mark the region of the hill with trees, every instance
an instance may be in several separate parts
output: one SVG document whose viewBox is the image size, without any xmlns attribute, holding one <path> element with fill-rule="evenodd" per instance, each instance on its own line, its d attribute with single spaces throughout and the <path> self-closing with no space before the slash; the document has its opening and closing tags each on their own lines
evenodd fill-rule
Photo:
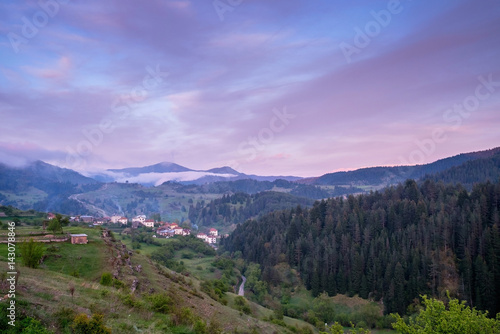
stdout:
<svg viewBox="0 0 500 334">
<path fill-rule="evenodd" d="M 281 210 L 299 205 L 304 206 L 310 206 L 315 202 L 311 199 L 298 197 L 285 193 L 270 191 L 266 191 L 251 195 L 242 192 L 231 195 L 225 195 L 222 197 L 211 201 L 203 206 L 200 202 L 190 205 L 188 217 L 191 222 L 201 226 L 229 225 L 243 222 L 251 218 L 257 218 L 272 211 Z"/>
<path fill-rule="evenodd" d="M 500 152 L 496 152 L 495 154 L 471 161 L 468 161 L 461 165 L 453 167 L 441 172 L 432 175 L 428 175 L 424 178 L 436 181 L 441 181 L 445 183 L 461 184 L 465 187 L 470 190 L 475 183 L 487 181 L 494 182 L 500 180 Z"/>
<path fill-rule="evenodd" d="M 270 213 L 257 220 L 249 221 L 239 226 L 228 238 L 223 240 L 223 248 L 227 251 L 240 253 L 246 261 L 259 263 L 262 267 L 262 277 L 271 285 L 280 284 L 280 276 L 277 272 L 278 267 L 285 264 L 298 271 L 306 287 L 316 296 L 325 291 L 328 295 L 347 294 L 383 301 L 386 313 L 405 314 L 409 306 L 422 294 L 443 297 L 447 291 L 481 310 L 488 310 L 492 316 L 500 312 L 500 183 L 477 184 L 470 193 L 461 185 L 446 185 L 428 180 L 419 185 L 411 179 L 402 184 L 390 187 L 382 191 L 364 195 L 335 198 L 318 202 L 310 209 L 297 208 Z"/>
<path fill-rule="evenodd" d="M 385 186 L 398 183 L 403 182 L 407 179 L 420 179 L 428 175 L 440 173 L 452 168 L 460 166 L 468 162 L 472 162 L 476 160 L 488 159 L 500 155 L 500 147 L 483 151 L 460 154 L 452 157 L 444 158 L 428 164 L 409 166 L 381 167 L 374 167 L 364 168 L 352 171 L 329 173 L 317 178 L 311 178 L 297 181 L 301 183 L 319 185 L 369 186 L 376 187 Z"/>
</svg>

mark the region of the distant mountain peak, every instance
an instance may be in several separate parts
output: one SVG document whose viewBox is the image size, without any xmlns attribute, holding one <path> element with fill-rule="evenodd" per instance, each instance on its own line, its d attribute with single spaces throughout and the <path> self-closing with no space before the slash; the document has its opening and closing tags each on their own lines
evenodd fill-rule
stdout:
<svg viewBox="0 0 500 334">
<path fill-rule="evenodd" d="M 193 170 L 175 163 L 164 161 L 166 162 L 161 162 L 156 164 L 142 167 L 134 167 L 119 169 L 108 169 L 107 171 L 130 174 L 130 175 L 135 176 L 140 174 L 149 173 L 166 173 L 185 172 Z"/>
<path fill-rule="evenodd" d="M 205 171 L 208 172 L 218 174 L 232 174 L 239 175 L 243 174 L 239 172 L 228 166 L 225 166 L 221 167 L 213 168 Z"/>
</svg>

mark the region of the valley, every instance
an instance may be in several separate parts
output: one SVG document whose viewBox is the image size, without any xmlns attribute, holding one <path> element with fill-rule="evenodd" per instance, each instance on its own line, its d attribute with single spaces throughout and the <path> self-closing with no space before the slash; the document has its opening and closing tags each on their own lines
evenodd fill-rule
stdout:
<svg viewBox="0 0 500 334">
<path fill-rule="evenodd" d="M 7 267 L 9 232 L 16 235 L 16 264 L 19 274 L 16 280 L 19 329 L 24 332 L 37 327 L 41 333 L 75 333 L 89 321 L 106 333 L 308 333 L 333 333 L 335 327 L 351 333 L 395 333 L 397 315 L 408 318 L 421 312 L 424 294 L 440 301 L 459 300 L 491 315 L 500 314 L 500 306 L 492 296 L 499 296 L 500 220 L 500 150 L 496 149 L 457 156 L 420 167 L 381 167 L 299 180 L 267 180 L 245 179 L 200 183 L 166 181 L 156 186 L 129 182 L 104 182 L 40 162 L 23 169 L 4 166 L 0 179 L 0 265 Z M 36 253 L 26 253 L 30 238 L 39 246 L 40 259 L 27 266 L 24 260 Z M 7 304 L 0 302 L 0 329 L 7 330 Z M 71 235 L 85 235 L 87 244 L 71 244 Z M 4 292 L 8 285 L 6 275 L 0 277 L 0 287 Z M 500 328 L 500 322 L 486 318 L 494 328 Z M 212 232 L 214 241 L 207 241 Z"/>
</svg>

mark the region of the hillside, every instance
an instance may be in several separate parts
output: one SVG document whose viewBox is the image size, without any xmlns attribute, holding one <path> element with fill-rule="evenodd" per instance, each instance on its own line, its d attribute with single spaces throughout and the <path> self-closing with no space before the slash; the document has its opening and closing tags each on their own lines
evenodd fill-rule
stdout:
<svg viewBox="0 0 500 334">
<path fill-rule="evenodd" d="M 456 184 L 461 184 L 468 189 L 471 190 L 474 184 L 487 181 L 496 182 L 500 179 L 500 152 L 497 152 L 491 155 L 485 155 L 478 159 L 465 162 L 464 164 L 457 166 L 451 168 L 433 175 L 427 175 L 423 178 L 437 181 L 441 181 L 447 184 L 449 183 Z"/>
<path fill-rule="evenodd" d="M 36 161 L 24 167 L 11 167 L 0 163 L 0 204 L 7 205 L 11 205 L 25 210 L 32 209 L 40 211 L 59 211 L 69 213 L 75 213 L 83 210 L 83 207 L 76 201 L 69 199 L 70 194 L 80 193 L 95 189 L 100 186 L 99 182 L 71 170 L 57 167 L 40 161 Z"/>
<path fill-rule="evenodd" d="M 439 173 L 451 168 L 459 166 L 467 162 L 481 159 L 490 158 L 500 153 L 500 147 L 492 149 L 478 152 L 466 153 L 443 159 L 428 164 L 412 166 L 380 167 L 376 167 L 364 168 L 352 171 L 329 173 L 316 178 L 310 178 L 297 182 L 316 185 L 370 186 L 376 188 L 398 183 L 403 182 L 407 179 L 413 179 L 417 180 L 427 175 Z"/>
<path fill-rule="evenodd" d="M 95 315 L 101 313 L 104 317 L 104 325 L 110 328 L 113 333 L 162 333 L 168 331 L 179 333 L 206 333 L 208 327 L 213 334 L 217 328 L 226 332 L 251 333 L 281 333 L 302 332 L 308 325 L 302 322 L 288 318 L 284 327 L 262 320 L 264 315 L 273 314 L 268 310 L 262 314 L 261 307 L 249 302 L 249 312 L 244 314 L 236 309 L 234 295 L 228 294 L 226 300 L 227 306 L 215 300 L 201 289 L 202 283 L 194 278 L 174 272 L 154 262 L 139 252 L 129 250 L 111 234 L 100 230 L 71 227 L 66 232 L 87 234 L 90 242 L 85 245 L 73 245 L 69 243 L 52 243 L 44 246 L 46 255 L 38 270 L 17 265 L 20 273 L 17 284 L 16 298 L 18 326 L 14 330 L 23 331 L 22 327 L 36 319 L 45 327 L 56 333 L 68 332 L 69 328 L 76 323 L 78 314 Z M 7 305 L 3 300 L 0 304 L 0 329 L 5 333 L 12 333 L 12 328 L 7 325 L 5 313 Z M 5 244 L 0 244 L 0 264 L 5 267 L 7 250 Z M 5 278 L 1 279 L 0 288 L 3 296 L 7 288 Z M 102 278 L 111 272 L 110 285 Z M 19 235 L 23 235 L 23 228 L 18 228 Z"/>
<path fill-rule="evenodd" d="M 272 211 L 287 209 L 299 205 L 304 207 L 311 206 L 314 201 L 310 199 L 298 197 L 289 194 L 272 191 L 266 191 L 251 195 L 244 193 L 237 193 L 231 196 L 225 195 L 221 198 L 213 200 L 203 206 L 199 201 L 196 205 L 190 204 L 188 216 L 190 221 L 200 226 L 209 226 L 213 227 L 220 226 L 229 226 L 233 224 L 241 223 L 252 218 L 257 218 Z"/>
<path fill-rule="evenodd" d="M 223 243 L 224 250 L 241 254 L 246 261 L 259 263 L 263 268 L 268 284 L 279 284 L 280 280 L 276 272 L 278 266 L 285 263 L 298 271 L 307 288 L 316 296 L 325 291 L 331 296 L 345 293 L 383 301 L 386 313 L 396 312 L 404 315 L 407 309 L 420 294 L 444 297 L 447 291 L 481 310 L 488 310 L 492 316 L 500 312 L 500 256 L 500 183 L 476 184 L 470 194 L 461 186 L 437 184 L 428 180 L 419 185 L 410 179 L 403 184 L 370 194 L 317 202 L 311 209 L 296 209 L 273 212 L 255 221 L 249 221 L 239 226 Z"/>
</svg>

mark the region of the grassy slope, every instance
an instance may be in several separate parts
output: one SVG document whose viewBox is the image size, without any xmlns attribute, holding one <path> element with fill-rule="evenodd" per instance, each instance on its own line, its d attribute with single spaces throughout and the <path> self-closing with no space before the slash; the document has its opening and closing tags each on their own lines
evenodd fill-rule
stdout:
<svg viewBox="0 0 500 334">
<path fill-rule="evenodd" d="M 105 314 L 107 325 L 111 327 L 114 333 L 136 333 L 136 328 L 144 333 L 157 333 L 164 332 L 159 328 L 166 323 L 168 316 L 152 312 L 145 306 L 146 302 L 144 297 L 152 293 L 169 290 L 176 298 L 177 307 L 189 307 L 196 314 L 206 320 L 216 319 L 227 331 L 240 330 L 248 330 L 253 327 L 260 333 L 286 333 L 287 331 L 283 328 L 240 313 L 240 312 L 220 304 L 198 290 L 199 282 L 194 278 L 187 278 L 163 268 L 163 275 L 144 254 L 134 254 L 131 258 L 131 265 L 135 267 L 140 264 L 142 268 L 141 272 L 134 271 L 126 265 L 122 266 L 119 278 L 129 287 L 134 279 L 139 280 L 139 287 L 133 295 L 136 300 L 136 307 L 128 307 L 121 301 L 125 292 L 111 287 L 105 287 L 99 284 L 99 279 L 102 272 L 114 272 L 117 253 L 114 242 L 108 245 L 100 238 L 98 229 L 69 228 L 65 231 L 74 233 L 83 232 L 88 234 L 90 241 L 88 245 L 52 244 L 59 247 L 58 256 L 50 256 L 39 269 L 31 269 L 21 266 L 18 258 L 18 269 L 21 273 L 17 288 L 18 299 L 29 301 L 30 306 L 17 310 L 41 319 L 48 326 L 55 330 L 55 322 L 53 314 L 63 307 L 68 307 L 79 313 L 88 313 L 101 312 Z M 7 252 L 6 245 L 0 245 L 0 267 L 6 267 L 5 256 Z M 68 274 L 76 270 L 80 273 L 80 277 L 73 277 Z M 69 291 L 70 285 L 75 287 L 74 298 Z M 260 306 L 252 304 L 252 308 L 260 310 Z M 302 326 L 306 323 L 299 322 Z"/>
</svg>

